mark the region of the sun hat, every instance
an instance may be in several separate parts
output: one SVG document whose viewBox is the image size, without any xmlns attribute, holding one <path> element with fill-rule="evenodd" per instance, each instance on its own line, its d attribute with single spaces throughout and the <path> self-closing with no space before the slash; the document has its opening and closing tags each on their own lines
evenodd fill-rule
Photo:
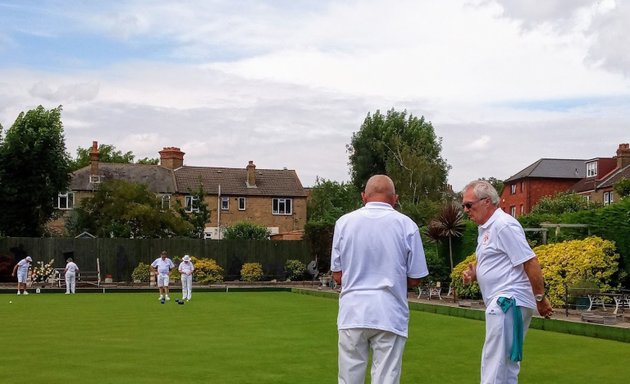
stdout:
<svg viewBox="0 0 630 384">
<path fill-rule="evenodd" d="M 26 261 L 31 262 L 32 262 L 32 258 L 29 256 L 28 255 L 25 259 Z"/>
<path fill-rule="evenodd" d="M 185 255 L 183 258 L 183 261 L 190 261 L 191 259 L 189 255 Z"/>
</svg>

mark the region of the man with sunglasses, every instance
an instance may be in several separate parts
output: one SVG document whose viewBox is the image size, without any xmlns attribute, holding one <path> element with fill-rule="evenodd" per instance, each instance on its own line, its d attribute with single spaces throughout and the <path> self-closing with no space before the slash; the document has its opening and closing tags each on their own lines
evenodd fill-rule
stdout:
<svg viewBox="0 0 630 384">
<path fill-rule="evenodd" d="M 485 305 L 486 333 L 482 354 L 481 369 L 481 384 L 517 383 L 524 338 L 535 310 L 548 319 L 553 313 L 551 305 L 544 292 L 544 282 L 541 268 L 536 256 L 526 240 L 522 226 L 515 218 L 498 208 L 499 197 L 497 192 L 491 184 L 485 181 L 479 180 L 470 183 L 464 188 L 462 206 L 472 221 L 478 224 L 478 242 L 476 250 L 476 264 L 471 264 L 462 276 L 464 284 L 478 282 Z"/>
<path fill-rule="evenodd" d="M 334 231 L 331 264 L 334 279 L 341 287 L 337 322 L 338 330 L 338 382 L 346 384 L 364 384 L 369 353 L 372 349 L 371 383 L 400 383 L 403 350 L 408 336 L 409 311 L 407 297 L 408 288 L 417 286 L 422 278 L 429 275 L 418 227 L 410 218 L 393 209 L 398 199 L 392 180 L 384 175 L 374 175 L 368 181 L 361 198 L 366 206 L 343 216 L 337 220 Z"/>
</svg>

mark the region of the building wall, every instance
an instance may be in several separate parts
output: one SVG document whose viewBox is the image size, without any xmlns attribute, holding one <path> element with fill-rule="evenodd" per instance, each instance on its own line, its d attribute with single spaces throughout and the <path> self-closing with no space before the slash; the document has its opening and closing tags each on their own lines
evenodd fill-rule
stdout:
<svg viewBox="0 0 630 384">
<path fill-rule="evenodd" d="M 500 208 L 508 213 L 512 213 L 512 207 L 516 207 L 516 217 L 530 213 L 534 206 L 545 196 L 552 196 L 559 192 L 566 191 L 575 184 L 578 179 L 556 179 L 527 178 L 520 179 L 505 185 L 503 192 L 500 198 Z M 516 185 L 516 190 L 514 194 L 512 192 L 512 185 Z"/>
</svg>

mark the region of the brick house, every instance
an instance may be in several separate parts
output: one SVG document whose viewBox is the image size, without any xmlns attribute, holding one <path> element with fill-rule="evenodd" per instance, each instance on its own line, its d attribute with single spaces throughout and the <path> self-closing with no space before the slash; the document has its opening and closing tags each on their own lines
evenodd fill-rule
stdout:
<svg viewBox="0 0 630 384">
<path fill-rule="evenodd" d="M 586 170 L 584 166 L 585 160 L 573 159 L 556 159 L 542 158 L 504 181 L 504 188 L 499 200 L 499 207 L 508 213 L 515 217 L 530 213 L 532 209 L 542 197 L 551 196 L 559 192 L 568 190 L 586 176 Z"/>
<path fill-rule="evenodd" d="M 184 153 L 178 147 L 166 147 L 160 152 L 160 165 L 104 163 L 98 161 L 98 144 L 94 141 L 90 155 L 91 164 L 73 173 L 70 185 L 70 191 L 59 195 L 56 207 L 64 212 L 60 218 L 50 223 L 49 228 L 53 233 L 63 233 L 65 220 L 75 204 L 93 193 L 103 181 L 115 179 L 144 184 L 152 192 L 160 197 L 164 208 L 173 207 L 176 199 L 190 212 L 196 209 L 195 194 L 202 188 L 204 195 L 204 200 L 210 211 L 210 222 L 206 223 L 205 237 L 215 239 L 222 238 L 222 228 L 241 221 L 247 221 L 266 226 L 274 234 L 292 233 L 291 239 L 296 238 L 295 231 L 302 231 L 306 222 L 306 205 L 307 195 L 295 170 L 257 169 L 252 160 L 243 168 L 205 167 L 184 165 Z"/>
</svg>

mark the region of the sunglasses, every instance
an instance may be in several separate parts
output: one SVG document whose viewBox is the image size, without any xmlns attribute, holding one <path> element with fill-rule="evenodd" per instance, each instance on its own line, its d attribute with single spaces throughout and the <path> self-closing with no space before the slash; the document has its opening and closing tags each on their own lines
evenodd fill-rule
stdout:
<svg viewBox="0 0 630 384">
<path fill-rule="evenodd" d="M 483 200 L 488 199 L 486 198 L 482 198 L 477 200 L 473 202 L 471 202 L 463 203 L 462 206 L 463 209 L 471 209 L 474 205 L 475 204 Z"/>
</svg>

